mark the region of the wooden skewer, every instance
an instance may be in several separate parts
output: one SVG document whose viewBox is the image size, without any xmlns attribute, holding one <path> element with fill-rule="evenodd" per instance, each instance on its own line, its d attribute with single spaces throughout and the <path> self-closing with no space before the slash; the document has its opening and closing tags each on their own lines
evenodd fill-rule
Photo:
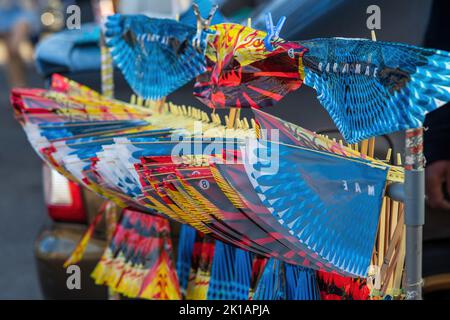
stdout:
<svg viewBox="0 0 450 320">
<path fill-rule="evenodd" d="M 218 114 L 213 114 L 215 113 L 211 114 L 211 118 L 212 116 L 214 120 L 213 120 L 216 125 L 220 125 L 220 119 L 218 118 Z"/>
<path fill-rule="evenodd" d="M 385 250 L 389 249 L 388 248 L 388 244 L 390 243 L 390 236 L 391 232 L 390 228 L 391 210 L 391 203 L 390 198 L 386 197 L 386 208 L 385 227 L 385 242 L 387 245 L 385 246 Z M 385 253 L 386 255 L 386 250 Z"/>
<path fill-rule="evenodd" d="M 375 251 L 378 255 L 374 254 L 373 261 L 377 266 L 381 264 L 381 279 L 384 281 L 380 292 L 385 293 L 392 288 L 393 294 L 397 294 L 404 278 L 405 240 L 405 229 L 403 224 L 404 216 L 404 203 L 400 203 L 384 197 L 377 238 L 377 246 Z M 369 141 L 369 156 L 373 155 L 375 141 L 371 138 Z M 390 162 L 392 151 L 393 150 L 389 149 L 385 161 Z M 397 153 L 397 165 L 402 165 L 401 155 Z M 363 144 L 362 149 L 366 150 Z"/>
<path fill-rule="evenodd" d="M 369 137 L 368 148 L 368 156 L 372 158 L 374 157 L 375 143 L 375 137 L 371 137 L 370 139 Z M 371 37 L 372 41 L 377 41 L 376 36 L 375 30 L 371 30 Z"/>
<path fill-rule="evenodd" d="M 205 111 L 204 115 L 205 117 L 205 121 L 209 123 L 211 122 L 211 119 L 207 113 Z"/>
<path fill-rule="evenodd" d="M 401 289 L 401 285 L 404 272 L 404 268 L 406 249 L 406 230 L 404 227 L 401 239 L 401 243 L 399 251 L 399 259 L 398 259 L 394 275 L 394 279 L 393 288 L 397 290 Z M 403 212 L 404 208 L 402 203 L 400 207 L 401 212 Z"/>
<path fill-rule="evenodd" d="M 226 127 L 230 129 L 233 128 L 233 125 L 230 125 L 230 118 L 227 114 L 225 117 L 225 123 Z"/>
<path fill-rule="evenodd" d="M 237 108 L 232 108 L 231 110 L 230 108 L 229 114 L 230 115 L 226 116 L 226 124 L 227 128 L 232 129 L 234 126 L 237 116 Z"/>
<path fill-rule="evenodd" d="M 377 243 L 378 251 L 378 258 L 377 265 L 380 267 L 384 259 L 385 247 L 386 240 L 385 235 L 385 230 L 386 210 L 386 205 L 387 199 L 385 196 L 383 199 L 381 212 L 379 224 L 378 237 L 378 245 Z"/>
<path fill-rule="evenodd" d="M 396 267 L 393 279 L 393 288 L 396 289 L 400 289 L 402 280 L 402 276 L 404 268 L 404 263 L 406 247 L 406 240 L 405 229 L 403 229 L 403 231 L 401 241 L 399 256 Z M 399 212 L 399 215 L 403 216 L 404 212 L 404 204 L 400 203 L 398 208 Z M 401 154 L 397 152 L 397 159 L 396 164 L 400 166 L 402 165 L 402 161 Z M 399 219 L 398 223 L 402 223 L 402 225 L 404 221 Z"/>
<path fill-rule="evenodd" d="M 244 117 L 243 120 L 245 125 L 245 129 L 248 130 L 250 127 L 249 123 L 246 117 Z"/>
<path fill-rule="evenodd" d="M 385 244 L 386 225 L 387 209 L 386 205 L 387 197 L 384 197 L 383 200 L 378 230 L 377 235 L 377 247 L 376 245 L 377 258 L 378 259 L 374 260 L 374 265 L 378 265 L 381 267 L 382 262 L 383 263 L 385 248 L 386 242 Z M 389 149 L 386 156 L 386 162 L 390 162 L 391 153 L 391 149 Z"/>
<path fill-rule="evenodd" d="M 161 99 L 157 101 L 158 111 L 160 113 L 162 113 L 164 110 L 166 103 L 166 97 L 165 97 L 161 98 Z"/>
<path fill-rule="evenodd" d="M 399 153 L 397 153 L 397 165 L 400 166 L 402 165 L 402 161 L 401 154 Z"/>
<path fill-rule="evenodd" d="M 374 158 L 375 144 L 375 139 L 376 138 L 373 137 L 369 138 L 368 156 L 372 158 Z"/>
<path fill-rule="evenodd" d="M 367 156 L 368 154 L 369 144 L 368 140 L 363 140 L 361 143 L 361 154 L 365 155 Z"/>
<path fill-rule="evenodd" d="M 387 153 L 385 161 L 386 163 L 390 163 L 392 154 L 392 150 L 393 149 L 389 148 Z"/>
<path fill-rule="evenodd" d="M 222 125 L 223 123 L 221 118 L 219 114 L 216 113 L 215 116 L 216 114 L 216 118 L 218 122 L 218 125 Z"/>
<path fill-rule="evenodd" d="M 377 252 L 378 254 L 377 261 L 373 261 L 379 266 L 382 264 L 385 259 L 386 249 L 388 246 L 390 241 L 389 237 L 390 233 L 388 228 L 389 224 L 390 210 L 391 210 L 390 201 L 391 200 L 384 196 L 383 200 L 382 207 L 379 224 L 377 242 Z M 361 153 L 370 157 L 374 159 L 375 143 L 375 137 L 372 137 L 367 140 L 363 140 L 361 147 Z M 371 35 L 372 41 L 376 41 L 376 35 L 374 30 L 372 30 Z M 388 150 L 387 161 L 390 155 Z"/>
<path fill-rule="evenodd" d="M 402 239 L 403 229 L 404 225 L 403 224 L 404 216 L 400 214 L 399 220 L 395 229 L 391 238 L 390 236 L 390 242 L 384 258 L 383 264 L 381 268 L 381 273 L 382 277 L 385 276 L 386 269 L 391 265 L 391 260 L 396 248 Z"/>
<path fill-rule="evenodd" d="M 400 257 L 400 253 L 399 251 L 402 244 L 402 238 L 404 227 L 404 217 L 403 215 L 399 216 L 399 212 L 393 212 L 391 216 L 392 219 L 395 214 L 395 220 L 391 220 L 395 222 L 395 230 L 392 235 L 390 246 L 394 247 L 395 253 L 398 259 Z M 391 272 L 393 273 L 395 269 L 398 260 L 392 260 L 389 267 L 392 267 Z M 394 277 L 389 275 L 389 288 L 392 288 L 394 284 Z M 398 230 L 400 230 L 398 236 L 394 233 Z M 398 206 L 397 209 L 395 210 L 398 210 Z"/>
<path fill-rule="evenodd" d="M 387 289 L 392 288 L 392 277 L 391 277 L 393 273 L 395 265 L 398 260 L 399 254 L 399 250 L 395 250 L 395 253 L 393 258 L 387 269 L 386 274 L 386 279 L 383 285 L 381 290 L 382 294 L 384 294 L 389 290 Z"/>
<path fill-rule="evenodd" d="M 385 288 L 399 289 L 401 282 L 404 263 L 404 250 L 403 248 L 405 244 L 404 237 L 404 223 L 403 206 L 404 205 L 390 199 L 389 222 L 390 235 L 389 248 L 386 254 L 387 259 L 387 264 L 382 267 L 382 272 L 385 282 L 383 286 Z M 397 165 L 401 165 L 402 162 L 400 154 L 397 154 Z M 395 250 L 394 258 L 390 262 L 390 257 L 394 251 Z M 386 272 L 386 266 L 388 270 Z"/>
<path fill-rule="evenodd" d="M 391 227 L 390 225 L 391 232 L 390 236 L 392 237 L 394 232 L 395 227 L 398 222 L 399 208 L 399 202 L 392 200 L 391 201 Z"/>
<path fill-rule="evenodd" d="M 372 41 L 377 41 L 375 30 L 371 30 L 371 37 Z"/>
</svg>

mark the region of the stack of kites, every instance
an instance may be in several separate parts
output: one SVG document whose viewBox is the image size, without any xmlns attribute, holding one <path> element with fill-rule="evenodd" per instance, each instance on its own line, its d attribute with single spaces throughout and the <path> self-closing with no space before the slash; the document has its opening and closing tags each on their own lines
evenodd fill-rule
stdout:
<svg viewBox="0 0 450 320">
<path fill-rule="evenodd" d="M 131 298 L 143 298 L 147 299 L 172 300 L 181 299 L 181 292 L 172 259 L 172 244 L 170 236 L 170 228 L 168 220 L 157 216 L 145 215 L 128 209 L 123 211 L 120 223 L 117 226 L 110 243 L 92 274 L 97 284 L 106 284 L 115 291 Z"/>
<path fill-rule="evenodd" d="M 346 140 L 352 143 L 371 136 L 420 125 L 426 113 L 450 100 L 450 55 L 444 52 L 396 44 L 353 39 L 322 39 L 294 42 L 277 39 L 272 41 L 273 51 L 265 48 L 266 33 L 236 24 L 218 24 L 202 32 L 197 47 L 192 42 L 199 35 L 194 27 L 174 21 L 135 16 L 114 15 L 107 21 L 106 35 L 113 59 L 135 91 L 146 100 L 138 105 L 107 98 L 92 90 L 55 74 L 50 89 L 13 89 L 11 99 L 15 113 L 34 149 L 46 163 L 64 175 L 125 209 L 112 240 L 93 275 L 96 280 L 127 296 L 154 299 L 266 299 L 368 298 L 369 292 L 365 281 L 373 253 L 382 201 L 387 183 L 403 182 L 403 169 L 369 157 L 339 143 L 263 112 L 261 108 L 273 105 L 285 95 L 305 84 L 314 87 Z M 252 108 L 256 117 L 249 122 L 245 119 L 232 128 L 224 126 L 216 114 L 209 115 L 195 108 L 152 101 L 163 97 L 196 77 L 194 95 L 211 108 Z M 169 220 L 182 223 L 176 262 L 172 259 Z"/>
</svg>

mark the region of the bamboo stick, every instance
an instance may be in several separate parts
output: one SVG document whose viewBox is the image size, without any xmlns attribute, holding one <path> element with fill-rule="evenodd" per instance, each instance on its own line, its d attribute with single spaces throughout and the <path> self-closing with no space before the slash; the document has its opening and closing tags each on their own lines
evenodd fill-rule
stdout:
<svg viewBox="0 0 450 320">
<path fill-rule="evenodd" d="M 399 259 L 396 266 L 394 275 L 394 279 L 393 288 L 397 290 L 401 289 L 401 285 L 403 277 L 404 270 L 404 266 L 406 250 L 406 231 L 404 227 L 403 229 L 399 255 Z M 398 208 L 399 212 L 399 215 L 404 216 L 404 204 L 400 203 Z M 397 159 L 396 164 L 400 166 L 402 165 L 402 161 L 401 154 L 397 153 Z M 405 219 L 399 219 L 399 223 L 404 224 L 403 221 Z"/>
<path fill-rule="evenodd" d="M 375 143 L 375 139 L 376 138 L 372 137 L 368 139 L 370 140 L 369 141 L 368 152 L 369 157 L 373 158 L 374 157 Z M 373 28 L 371 31 L 371 40 L 373 41 L 377 41 L 376 34 L 375 30 Z"/>
<path fill-rule="evenodd" d="M 383 288 L 387 290 L 391 289 L 396 292 L 400 289 L 404 267 L 405 251 L 405 244 L 404 211 L 403 204 L 389 199 L 390 204 L 389 213 L 389 224 L 388 226 L 390 230 L 389 235 L 390 235 L 388 252 L 386 254 L 385 260 L 381 270 L 382 279 L 384 280 L 383 284 Z M 400 154 L 397 154 L 396 164 L 401 166 L 402 162 Z M 390 260 L 393 253 L 395 258 L 395 259 Z"/>
<path fill-rule="evenodd" d="M 387 198 L 385 196 L 383 199 L 381 212 L 380 217 L 378 235 L 378 241 L 377 245 L 378 249 L 378 259 L 376 265 L 381 266 L 382 263 L 384 259 L 386 242 L 385 231 L 386 207 Z"/>
<path fill-rule="evenodd" d="M 396 249 L 399 248 L 399 244 L 401 243 L 403 232 L 404 227 L 403 222 L 402 224 L 404 218 L 401 214 L 399 221 L 397 224 L 392 237 L 390 237 L 389 242 L 388 248 L 385 254 L 385 255 L 381 269 L 380 274 L 383 280 L 386 281 L 387 279 L 386 270 L 393 264 L 391 260 Z"/>
<path fill-rule="evenodd" d="M 377 41 L 376 34 L 375 30 L 371 30 L 371 37 L 372 41 Z"/>
<path fill-rule="evenodd" d="M 391 232 L 390 236 L 392 237 L 394 232 L 394 230 L 398 222 L 399 208 L 399 202 L 392 200 L 391 201 L 391 223 L 390 228 Z"/>
<path fill-rule="evenodd" d="M 377 236 L 376 241 L 376 246 L 374 251 L 374 255 L 372 259 L 372 265 L 380 266 L 380 271 L 383 266 L 383 264 L 386 259 L 385 257 L 388 252 L 387 251 L 391 241 L 389 231 L 387 227 L 389 223 L 390 211 L 389 198 L 384 196 L 380 215 L 380 220 L 378 226 Z M 367 151 L 370 157 L 371 150 L 375 144 L 375 138 L 371 138 L 371 139 L 363 141 L 362 148 L 361 146 L 362 151 L 366 151 L 366 144 L 367 146 Z M 392 150 L 390 148 L 386 155 L 385 162 L 390 162 Z M 381 270 L 380 275 L 381 277 Z"/>
<path fill-rule="evenodd" d="M 369 141 L 367 140 L 363 140 L 361 143 L 361 152 L 362 154 L 367 156 L 368 155 L 369 147 Z"/>
<path fill-rule="evenodd" d="M 384 295 L 388 290 L 389 288 L 393 288 L 392 287 L 390 284 L 392 283 L 392 277 L 394 269 L 394 265 L 395 266 L 399 256 L 399 252 L 398 248 L 395 252 L 392 260 L 388 267 L 387 271 L 386 272 L 386 279 L 381 289 L 381 293 Z M 400 243 L 397 244 L 400 245 Z"/>
<path fill-rule="evenodd" d="M 375 139 L 376 138 L 373 137 L 369 138 L 368 156 L 372 158 L 374 158 L 375 144 Z"/>
<path fill-rule="evenodd" d="M 225 115 L 224 119 L 225 123 L 225 125 L 228 129 L 229 125 L 229 115 Z"/>
<path fill-rule="evenodd" d="M 399 259 L 398 259 L 394 275 L 394 281 L 393 288 L 396 290 L 400 290 L 401 288 L 402 281 L 404 272 L 404 267 L 406 251 L 406 230 L 407 229 L 403 228 L 399 255 Z M 401 210 L 403 213 L 403 204 L 401 204 Z"/>
<path fill-rule="evenodd" d="M 389 198 L 388 197 L 384 197 L 386 198 L 386 207 L 385 226 L 385 242 L 387 245 L 385 246 L 385 250 L 389 249 L 388 248 L 387 244 L 388 245 L 390 241 L 390 231 L 391 233 L 390 227 L 391 209 L 391 202 Z M 386 250 L 385 253 L 386 255 Z"/>
<path fill-rule="evenodd" d="M 388 152 L 386 156 L 385 162 L 388 163 L 390 163 L 392 154 L 392 149 L 390 148 L 389 147 Z"/>
</svg>

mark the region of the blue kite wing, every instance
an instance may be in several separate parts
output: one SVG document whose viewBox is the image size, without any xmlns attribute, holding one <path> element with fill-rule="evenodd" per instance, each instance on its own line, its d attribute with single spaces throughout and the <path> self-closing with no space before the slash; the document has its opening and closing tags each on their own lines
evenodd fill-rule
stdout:
<svg viewBox="0 0 450 320">
<path fill-rule="evenodd" d="M 416 47 L 398 43 L 378 42 L 362 39 L 331 38 L 300 41 L 300 44 L 310 50 L 302 56 L 305 75 L 304 83 L 316 90 L 320 102 L 327 110 L 345 139 L 351 144 L 369 137 L 422 126 L 425 114 L 450 101 L 450 53 L 443 51 Z"/>
<path fill-rule="evenodd" d="M 106 24 L 106 43 L 110 50 L 113 61 L 117 65 L 132 88 L 139 96 L 156 100 L 169 94 L 205 71 L 205 62 L 203 53 L 193 47 L 192 41 L 196 34 L 196 28 L 170 19 L 156 19 L 141 15 L 122 15 L 118 14 L 108 17 Z M 206 46 L 206 42 L 202 41 L 202 46 Z M 204 33 L 203 38 L 208 34 Z"/>
<path fill-rule="evenodd" d="M 386 167 L 375 167 L 367 161 L 350 159 L 323 152 L 269 142 L 249 151 L 259 158 L 257 162 L 245 164 L 247 174 L 261 201 L 278 221 L 285 228 L 320 259 L 324 264 L 343 275 L 365 276 L 369 267 L 375 241 L 384 190 L 388 171 Z M 320 269 L 319 264 L 310 268 Z"/>
</svg>

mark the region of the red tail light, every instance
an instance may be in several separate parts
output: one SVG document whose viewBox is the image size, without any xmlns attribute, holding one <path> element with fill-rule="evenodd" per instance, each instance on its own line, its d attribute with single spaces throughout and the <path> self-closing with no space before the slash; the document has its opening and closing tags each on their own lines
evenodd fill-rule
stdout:
<svg viewBox="0 0 450 320">
<path fill-rule="evenodd" d="M 86 211 L 84 206 L 83 199 L 82 188 L 77 184 L 69 180 L 54 170 L 45 165 L 43 166 L 43 175 L 45 199 L 49 215 L 53 220 L 67 222 L 86 223 L 87 221 Z"/>
</svg>

